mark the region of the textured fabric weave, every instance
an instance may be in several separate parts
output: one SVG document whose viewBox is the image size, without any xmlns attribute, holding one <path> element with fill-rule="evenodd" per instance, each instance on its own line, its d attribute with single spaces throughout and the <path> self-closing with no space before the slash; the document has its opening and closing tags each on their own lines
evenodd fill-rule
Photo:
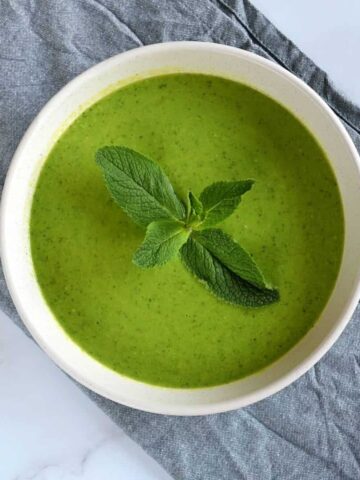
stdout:
<svg viewBox="0 0 360 480">
<path fill-rule="evenodd" d="M 246 0 L 0 0 L 0 180 L 2 185 L 11 157 L 27 126 L 51 96 L 75 76 L 96 63 L 120 52 L 146 44 L 178 40 L 210 41 L 240 47 L 272 59 L 300 77 L 323 97 L 344 122 L 358 149 L 360 149 L 360 111 L 335 90 L 325 73 L 306 57 Z M 204 417 L 183 418 L 148 414 L 118 405 L 84 389 L 86 394 L 166 469 L 177 480 L 261 480 L 280 479 L 313 480 L 360 479 L 360 311 L 359 307 L 349 326 L 331 351 L 308 373 L 285 390 L 251 407 L 228 413 Z M 0 272 L 0 307 L 26 332 L 10 299 L 3 277 Z"/>
</svg>

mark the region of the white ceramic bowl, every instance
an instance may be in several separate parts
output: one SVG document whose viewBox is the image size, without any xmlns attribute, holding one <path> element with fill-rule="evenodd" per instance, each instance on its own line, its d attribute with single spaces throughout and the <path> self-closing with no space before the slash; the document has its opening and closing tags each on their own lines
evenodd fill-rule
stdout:
<svg viewBox="0 0 360 480">
<path fill-rule="evenodd" d="M 359 298 L 360 282 L 360 217 L 358 211 L 360 203 L 360 164 L 357 152 L 343 125 L 319 96 L 304 83 L 277 65 L 256 55 L 235 48 L 207 43 L 178 42 L 143 47 L 118 55 L 95 66 L 73 80 L 48 102 L 29 128 L 14 155 L 3 192 L 1 215 L 1 246 L 3 267 L 10 292 L 20 316 L 38 343 L 59 366 L 79 382 L 98 393 L 122 404 L 148 411 L 166 414 L 193 415 L 214 413 L 242 407 L 262 399 L 289 385 L 318 361 L 337 339 L 349 320 Z M 170 389 L 148 385 L 122 376 L 104 366 L 81 350 L 61 329 L 45 302 L 35 278 L 30 252 L 29 231 L 30 204 L 36 181 L 49 149 L 70 121 L 106 92 L 137 79 L 168 72 L 197 72 L 221 76 L 250 85 L 278 101 L 297 116 L 313 133 L 327 154 L 336 175 L 342 197 L 345 216 L 345 249 L 340 270 L 334 291 L 318 322 L 295 347 L 284 356 L 264 370 L 241 380 L 222 386 L 192 390 Z"/>
</svg>

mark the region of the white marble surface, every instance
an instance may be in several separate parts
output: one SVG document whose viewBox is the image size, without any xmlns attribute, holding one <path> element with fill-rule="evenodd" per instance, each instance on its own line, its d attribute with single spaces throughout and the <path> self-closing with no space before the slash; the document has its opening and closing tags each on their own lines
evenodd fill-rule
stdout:
<svg viewBox="0 0 360 480">
<path fill-rule="evenodd" d="M 170 478 L 157 464 L 124 434 L 75 387 L 29 339 L 2 314 L 0 314 L 0 480 L 165 480 Z M 330 74 L 340 88 L 360 105 L 360 64 L 358 60 L 360 48 L 360 0 L 346 0 L 342 2 L 335 0 L 305 0 L 294 2 L 286 0 L 253 0 L 254 4 L 260 9 L 285 33 Z"/>
<path fill-rule="evenodd" d="M 299 0 L 295 1 L 287 0 L 249 0 L 271 20 L 279 29 L 324 70 L 328 72 L 340 91 L 341 90 L 356 103 L 360 106 L 360 64 L 359 60 L 360 50 L 360 0 Z"/>
<path fill-rule="evenodd" d="M 146 454 L 101 412 L 48 358 L 35 344 L 31 341 L 4 315 L 0 313 L 0 480 L 166 480 L 171 479 L 157 463 Z"/>
</svg>

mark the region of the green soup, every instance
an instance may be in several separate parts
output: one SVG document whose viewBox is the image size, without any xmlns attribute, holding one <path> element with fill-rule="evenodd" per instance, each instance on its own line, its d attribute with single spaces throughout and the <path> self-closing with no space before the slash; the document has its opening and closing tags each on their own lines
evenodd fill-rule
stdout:
<svg viewBox="0 0 360 480">
<path fill-rule="evenodd" d="M 221 384 L 241 378 L 267 366 L 295 345 L 314 324 L 324 307 L 334 286 L 342 254 L 344 232 L 342 206 L 335 178 L 323 152 L 313 137 L 300 122 L 279 104 L 249 87 L 220 78 L 191 74 L 176 74 L 143 80 L 120 89 L 100 100 L 76 119 L 55 144 L 42 170 L 33 198 L 30 227 L 32 255 L 38 282 L 45 298 L 61 326 L 74 341 L 93 357 L 121 374 L 153 384 L 175 387 L 200 387 Z M 236 212 L 221 226 L 251 252 L 266 276 L 280 291 L 281 299 L 278 303 L 261 308 L 243 308 L 229 305 L 216 298 L 191 276 L 178 259 L 154 270 L 141 270 L 132 264 L 132 255 L 144 238 L 144 231 L 133 223 L 111 199 L 93 156 L 99 147 L 116 144 L 128 146 L 159 162 L 180 194 L 189 189 L 198 194 L 210 183 L 221 180 L 255 179 L 255 186 L 244 198 Z"/>
</svg>

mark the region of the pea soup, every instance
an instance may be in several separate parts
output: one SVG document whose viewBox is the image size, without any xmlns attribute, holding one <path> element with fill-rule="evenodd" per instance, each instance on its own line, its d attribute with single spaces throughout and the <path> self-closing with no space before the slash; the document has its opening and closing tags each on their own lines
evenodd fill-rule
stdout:
<svg viewBox="0 0 360 480">
<path fill-rule="evenodd" d="M 266 367 L 294 346 L 316 322 L 332 291 L 341 261 L 344 231 L 342 205 L 335 178 L 324 153 L 310 132 L 281 105 L 250 87 L 221 78 L 194 74 L 175 74 L 155 77 L 130 84 L 101 99 L 78 117 L 60 138 L 52 149 L 41 172 L 33 198 L 30 223 L 31 250 L 36 275 L 44 297 L 62 328 L 82 349 L 102 363 L 121 374 L 152 384 L 182 388 L 206 387 L 234 381 Z M 111 199 L 94 159 L 96 151 L 106 145 L 125 145 L 157 161 L 169 176 L 175 188 L 184 198 L 188 190 L 199 193 L 210 183 L 222 180 L 254 179 L 255 183 L 234 214 L 223 222 L 222 228 L 236 239 L 253 255 L 265 276 L 280 291 L 280 301 L 262 308 L 247 308 L 227 304 L 214 296 L 184 268 L 179 258 L 161 267 L 145 271 L 133 265 L 132 255 L 144 238 L 144 230 L 135 224 Z"/>
</svg>

